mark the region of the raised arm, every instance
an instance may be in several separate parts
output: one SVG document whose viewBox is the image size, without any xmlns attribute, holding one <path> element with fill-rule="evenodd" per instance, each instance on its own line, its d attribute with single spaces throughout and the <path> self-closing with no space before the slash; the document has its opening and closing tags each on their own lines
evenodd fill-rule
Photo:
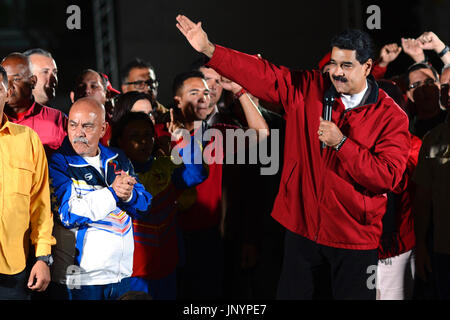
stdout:
<svg viewBox="0 0 450 320">
<path fill-rule="evenodd" d="M 241 93 L 238 99 L 242 107 L 249 128 L 256 130 L 258 135 L 258 139 L 261 140 L 269 136 L 269 128 L 265 120 L 260 111 L 255 103 L 247 93 L 247 92 L 242 93 L 243 88 L 238 84 L 222 76 L 222 85 L 224 89 L 231 92 L 235 95 Z"/>
<path fill-rule="evenodd" d="M 421 43 L 418 40 L 409 38 L 403 38 L 401 39 L 403 51 L 407 54 L 417 63 L 417 62 L 421 62 L 425 60 L 425 55 L 423 51 Z"/>
<path fill-rule="evenodd" d="M 275 65 L 256 55 L 250 55 L 216 45 L 209 40 L 207 35 L 201 26 L 201 22 L 195 23 L 184 16 L 180 15 L 177 18 L 177 27 L 196 51 L 205 55 L 211 60 L 206 64 L 223 76 L 237 83 L 257 97 L 272 104 L 281 105 L 286 109 L 290 104 L 288 100 L 293 94 L 302 95 L 301 90 L 296 90 L 297 88 L 301 88 L 307 76 L 300 72 L 294 72 L 285 67 Z"/>
<path fill-rule="evenodd" d="M 421 44 L 423 49 L 428 50 L 434 50 L 438 55 L 441 54 L 440 58 L 444 64 L 450 63 L 450 52 L 447 47 L 438 37 L 435 33 L 431 32 L 425 32 L 417 39 Z"/>
<path fill-rule="evenodd" d="M 215 48 L 214 44 L 210 42 L 206 33 L 202 28 L 201 22 L 195 23 L 190 20 L 190 19 L 183 15 L 178 15 L 176 19 L 178 23 L 176 25 L 179 30 L 183 34 L 194 49 L 200 53 L 204 53 L 207 57 L 211 58 L 214 54 Z"/>
</svg>

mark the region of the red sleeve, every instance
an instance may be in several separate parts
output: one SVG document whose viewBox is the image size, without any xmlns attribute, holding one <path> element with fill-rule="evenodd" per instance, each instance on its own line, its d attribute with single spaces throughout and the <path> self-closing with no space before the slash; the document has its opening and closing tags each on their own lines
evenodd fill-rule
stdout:
<svg viewBox="0 0 450 320">
<path fill-rule="evenodd" d="M 207 64 L 225 77 L 239 84 L 252 94 L 263 100 L 274 104 L 283 105 L 286 112 L 290 105 L 288 100 L 292 93 L 291 91 L 302 86 L 299 85 L 302 80 L 301 72 L 295 72 L 285 67 L 275 65 L 255 55 L 250 55 L 216 45 L 214 55 Z M 297 89 L 296 93 L 302 94 Z"/>
<path fill-rule="evenodd" d="M 356 182 L 370 191 L 377 194 L 393 191 L 401 181 L 405 170 L 410 147 L 410 138 L 408 128 L 408 120 L 406 114 L 398 110 L 394 110 L 390 117 L 386 117 L 386 122 L 376 145 L 370 150 L 350 139 L 347 139 L 338 152 L 337 155 L 345 169 Z"/>
<path fill-rule="evenodd" d="M 383 79 L 387 70 L 387 67 L 382 67 L 377 63 L 375 63 L 372 69 L 371 73 L 377 81 L 378 80 Z"/>
<path fill-rule="evenodd" d="M 411 134 L 410 133 L 411 141 L 411 146 L 408 158 L 406 169 L 404 173 L 402 181 L 399 184 L 394 191 L 394 193 L 400 194 L 405 191 L 410 184 L 410 181 L 413 173 L 418 161 L 418 156 L 422 142 L 419 138 Z"/>
</svg>

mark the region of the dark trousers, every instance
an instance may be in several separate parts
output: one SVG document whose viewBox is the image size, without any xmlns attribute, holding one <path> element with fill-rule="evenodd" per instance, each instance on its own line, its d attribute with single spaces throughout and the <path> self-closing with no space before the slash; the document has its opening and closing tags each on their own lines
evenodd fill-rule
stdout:
<svg viewBox="0 0 450 320">
<path fill-rule="evenodd" d="M 283 300 L 339 299 L 370 300 L 376 300 L 376 291 L 370 279 L 374 272 L 378 261 L 377 250 L 354 250 L 334 248 L 321 245 L 302 237 L 287 230 L 285 237 L 285 246 L 282 271 L 278 287 L 277 299 Z"/>
<path fill-rule="evenodd" d="M 8 275 L 0 274 L 0 300 L 30 300 L 30 291 L 27 287 L 28 277 L 28 273 L 26 268 L 24 271 L 18 274 L 14 275 Z"/>
<path fill-rule="evenodd" d="M 111 284 L 101 285 L 92 285 L 82 286 L 78 289 L 67 289 L 68 293 L 68 299 L 71 300 L 118 300 L 121 296 L 130 291 L 130 278 L 124 278 L 120 282 Z"/>
<path fill-rule="evenodd" d="M 185 260 L 184 265 L 179 268 L 177 280 L 178 283 L 177 298 L 181 300 L 189 299 L 196 300 L 210 300 L 221 299 L 223 296 L 223 290 L 222 285 L 223 281 L 224 255 L 223 241 L 217 227 L 191 232 L 184 233 Z"/>
<path fill-rule="evenodd" d="M 437 293 L 438 299 L 443 300 L 450 300 L 450 255 L 444 254 L 434 253 L 433 256 L 432 266 L 435 282 Z"/>
</svg>

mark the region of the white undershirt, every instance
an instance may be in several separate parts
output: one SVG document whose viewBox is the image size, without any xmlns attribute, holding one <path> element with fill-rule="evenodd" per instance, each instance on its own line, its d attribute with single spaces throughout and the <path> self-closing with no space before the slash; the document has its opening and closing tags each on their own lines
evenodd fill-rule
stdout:
<svg viewBox="0 0 450 320">
<path fill-rule="evenodd" d="M 102 176 L 104 177 L 104 174 L 102 170 L 101 163 L 100 155 L 101 151 L 99 149 L 98 155 L 93 157 L 83 157 L 84 160 L 89 164 L 99 171 Z"/>
<path fill-rule="evenodd" d="M 366 79 L 365 87 L 361 92 L 353 95 L 349 95 L 341 94 L 341 99 L 344 105 L 346 110 L 349 109 L 353 108 L 359 105 L 361 102 L 365 94 L 368 89 L 367 81 Z"/>
</svg>

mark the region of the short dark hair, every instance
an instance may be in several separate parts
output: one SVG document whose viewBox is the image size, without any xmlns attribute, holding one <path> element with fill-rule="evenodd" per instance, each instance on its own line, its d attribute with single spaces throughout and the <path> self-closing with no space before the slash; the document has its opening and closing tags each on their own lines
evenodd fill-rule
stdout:
<svg viewBox="0 0 450 320">
<path fill-rule="evenodd" d="M 334 36 L 331 42 L 331 48 L 336 47 L 340 49 L 349 50 L 356 50 L 356 60 L 362 64 L 366 62 L 370 59 L 374 60 L 374 47 L 373 42 L 371 38 L 367 33 L 360 30 L 354 29 L 348 29 Z"/>
<path fill-rule="evenodd" d="M 132 91 L 120 95 L 116 97 L 115 101 L 113 114 L 111 120 L 111 122 L 115 123 L 119 121 L 122 117 L 130 112 L 133 106 L 138 100 L 142 100 L 144 99 L 148 100 L 151 104 L 154 111 L 156 108 L 153 103 L 152 98 L 149 94 L 141 92 L 136 91 Z"/>
<path fill-rule="evenodd" d="M 74 85 L 74 90 L 76 89 L 79 83 L 81 83 L 85 75 L 90 72 L 97 73 L 101 79 L 104 90 L 107 91 L 108 80 L 99 72 L 93 69 L 85 69 L 76 77 Z"/>
<path fill-rule="evenodd" d="M 145 68 L 153 70 L 156 74 L 154 67 L 148 62 L 142 59 L 138 58 L 135 58 L 131 61 L 123 68 L 122 73 L 122 82 L 123 84 L 128 81 L 126 80 L 129 75 L 130 71 L 135 68 L 142 69 L 140 68 Z"/>
<path fill-rule="evenodd" d="M 22 53 L 28 57 L 34 54 L 37 54 L 45 56 L 53 59 L 53 58 L 50 52 L 45 50 L 41 48 L 32 48 L 34 49 L 30 49 Z"/>
<path fill-rule="evenodd" d="M 152 121 L 148 115 L 142 112 L 130 112 L 126 114 L 121 118 L 120 118 L 118 122 L 112 124 L 112 134 L 110 142 L 110 146 L 118 148 L 119 144 L 118 142 L 120 138 L 123 134 L 127 126 L 131 123 L 137 121 L 143 121 L 147 123 L 151 127 L 153 137 L 155 134 L 155 130 L 154 125 Z"/>
<path fill-rule="evenodd" d="M 0 65 L 0 74 L 2 77 L 2 81 L 8 89 L 8 79 L 6 70 Z"/>
<path fill-rule="evenodd" d="M 197 70 L 191 70 L 179 74 L 175 77 L 173 82 L 172 89 L 173 96 L 176 96 L 180 88 L 182 88 L 184 83 L 187 79 L 194 78 L 200 78 L 204 80 L 205 80 L 205 77 L 203 73 Z"/>
<path fill-rule="evenodd" d="M 190 69 L 193 70 L 198 70 L 203 67 L 208 68 L 210 68 L 206 66 L 208 59 L 206 56 L 201 56 L 201 57 L 197 59 L 191 64 Z"/>
<path fill-rule="evenodd" d="M 412 64 L 407 70 L 406 75 L 406 79 L 407 88 L 409 88 L 410 84 L 409 78 L 409 74 L 415 71 L 422 69 L 427 69 L 431 70 L 434 76 L 437 81 L 439 80 L 439 75 L 436 69 L 432 66 L 426 63 L 420 62 Z"/>
</svg>

